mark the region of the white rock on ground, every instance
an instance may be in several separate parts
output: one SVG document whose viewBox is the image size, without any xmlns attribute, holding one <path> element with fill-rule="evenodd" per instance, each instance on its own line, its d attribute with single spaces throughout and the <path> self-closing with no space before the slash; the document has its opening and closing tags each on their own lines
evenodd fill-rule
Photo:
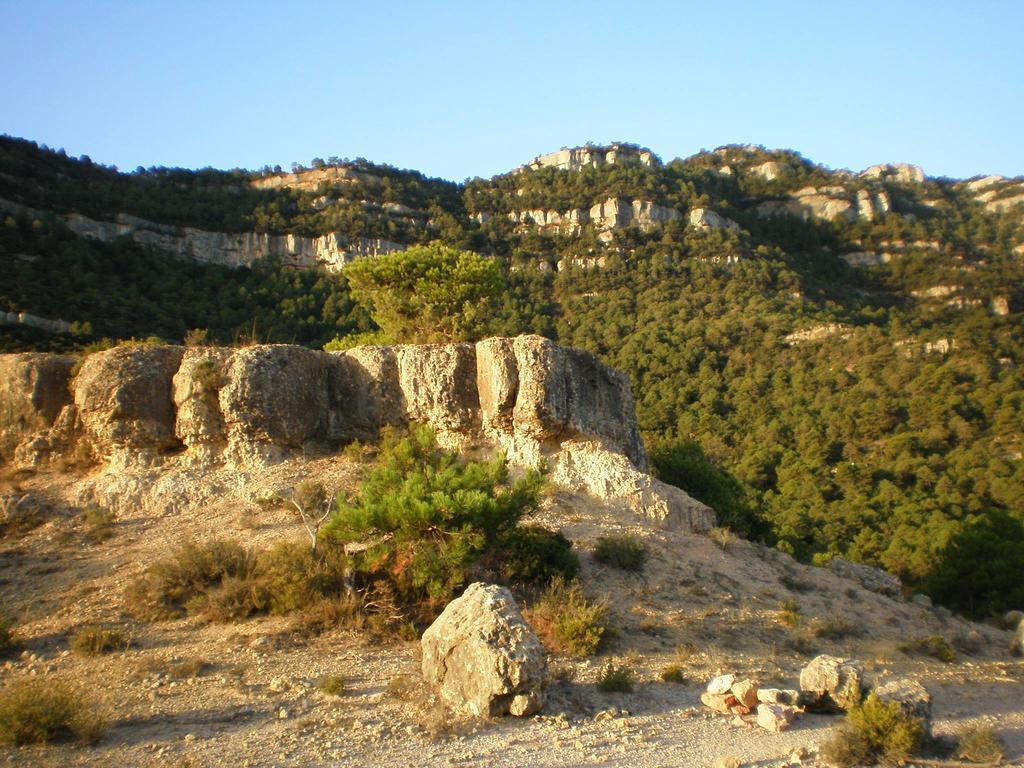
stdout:
<svg viewBox="0 0 1024 768">
<path fill-rule="evenodd" d="M 802 669 L 800 675 L 800 690 L 809 708 L 818 711 L 844 711 L 851 700 L 859 701 L 864 685 L 863 667 L 859 661 L 843 659 L 822 654 L 815 658 Z"/>
<path fill-rule="evenodd" d="M 522 716 L 536 713 L 544 702 L 543 685 L 546 673 L 546 657 L 538 638 L 523 618 L 513 597 L 506 588 L 477 582 L 469 586 L 462 596 L 452 601 L 422 636 L 422 672 L 425 679 L 437 687 L 442 698 L 456 710 L 479 717 L 494 717 L 507 714 Z"/>
</svg>

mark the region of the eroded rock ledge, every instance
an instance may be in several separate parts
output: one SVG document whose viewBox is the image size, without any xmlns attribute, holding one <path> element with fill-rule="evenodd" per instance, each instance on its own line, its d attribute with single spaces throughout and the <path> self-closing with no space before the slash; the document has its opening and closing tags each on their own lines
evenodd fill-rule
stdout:
<svg viewBox="0 0 1024 768">
<path fill-rule="evenodd" d="M 714 525 L 714 512 L 680 490 L 650 477 L 636 422 L 633 399 L 627 378 L 585 352 L 559 346 L 539 336 L 487 339 L 474 344 L 367 346 L 333 354 L 290 345 L 260 345 L 237 349 L 156 345 L 122 346 L 89 356 L 74 377 L 71 358 L 45 354 L 0 355 L 0 457 L 20 465 L 37 466 L 85 447 L 100 458 L 106 472 L 137 471 L 169 467 L 215 467 L 260 468 L 295 456 L 324 453 L 352 440 L 374 441 L 382 427 L 422 422 L 433 426 L 443 447 L 472 454 L 505 450 L 512 465 L 530 467 L 545 463 L 555 484 L 618 501 L 647 518 L 669 526 L 702 531 Z"/>
</svg>

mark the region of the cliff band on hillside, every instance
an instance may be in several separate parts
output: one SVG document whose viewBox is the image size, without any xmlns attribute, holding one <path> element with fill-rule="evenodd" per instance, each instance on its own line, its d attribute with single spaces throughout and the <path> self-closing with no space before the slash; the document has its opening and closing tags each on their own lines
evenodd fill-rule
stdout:
<svg viewBox="0 0 1024 768">
<path fill-rule="evenodd" d="M 354 440 L 375 441 L 381 428 L 419 422 L 434 426 L 441 446 L 464 452 L 506 451 L 511 464 L 526 467 L 547 464 L 553 483 L 623 503 L 647 519 L 672 527 L 704 531 L 716 523 L 713 511 L 678 489 L 650 477 L 627 378 L 585 352 L 559 346 L 537 335 L 444 345 L 366 346 L 335 354 L 289 345 L 261 345 L 235 349 L 157 345 L 122 346 L 88 356 L 73 377 L 73 358 L 43 353 L 0 355 L 0 457 L 23 466 L 34 466 L 87 447 L 113 473 L 176 467 L 206 468 L 223 466 L 254 469 L 310 452 L 322 452 Z"/>
</svg>

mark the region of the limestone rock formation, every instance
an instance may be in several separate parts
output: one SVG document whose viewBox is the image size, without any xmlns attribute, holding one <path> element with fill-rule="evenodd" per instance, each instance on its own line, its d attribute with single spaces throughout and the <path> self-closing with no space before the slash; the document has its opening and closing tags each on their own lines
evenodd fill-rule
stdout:
<svg viewBox="0 0 1024 768">
<path fill-rule="evenodd" d="M 71 438 L 83 434 L 104 461 L 117 469 L 171 461 L 197 466 L 220 464 L 242 468 L 260 468 L 291 456 L 325 452 L 351 440 L 374 441 L 383 427 L 423 422 L 435 428 L 439 444 L 454 451 L 504 450 L 513 466 L 534 467 L 546 461 L 553 481 L 622 505 L 652 523 L 701 531 L 714 526 L 714 512 L 682 491 L 646 475 L 647 460 L 638 429 L 628 378 L 584 352 L 559 346 L 539 336 L 488 339 L 474 344 L 367 346 L 333 354 L 290 345 L 260 345 L 237 349 L 140 345 L 120 347 L 89 356 L 72 385 L 73 404 L 66 396 L 72 360 L 51 355 L 0 356 L 0 370 L 10 371 L 0 391 L 4 453 L 32 466 L 73 449 Z"/>
<path fill-rule="evenodd" d="M 772 200 L 758 204 L 753 208 L 756 214 L 763 217 L 770 217 L 784 215 L 796 217 L 806 221 L 811 219 L 832 220 L 838 218 L 852 222 L 859 219 L 872 220 L 887 213 L 891 208 L 891 203 L 888 193 L 882 189 L 869 190 L 863 189 L 853 192 L 841 186 L 827 186 L 825 187 L 805 187 L 783 200 Z"/>
<path fill-rule="evenodd" d="M 381 177 L 345 166 L 331 166 L 304 170 L 300 170 L 290 173 L 279 173 L 251 180 L 250 186 L 259 189 L 272 189 L 291 188 L 303 190 L 316 190 L 325 183 L 331 186 L 340 185 L 350 185 L 358 183 L 377 185 L 381 185 Z"/>
<path fill-rule="evenodd" d="M 926 733 L 930 733 L 932 721 L 932 703 L 930 694 L 927 690 L 918 680 L 904 678 L 886 682 L 874 689 L 874 693 L 880 701 L 896 703 L 904 714 L 919 720 L 924 728 Z"/>
<path fill-rule="evenodd" d="M 175 433 L 175 411 L 172 393 L 172 379 L 179 366 L 184 353 L 184 347 L 149 345 L 116 347 L 87 357 L 73 383 L 74 403 L 82 423 L 94 446 L 114 464 L 149 463 L 160 453 L 177 448 L 180 444 Z"/>
<path fill-rule="evenodd" d="M 0 458 L 10 458 L 18 444 L 28 435 L 47 429 L 52 425 L 63 408 L 71 402 L 71 397 L 67 384 L 75 359 L 64 356 L 39 353 L 0 355 Z"/>
<path fill-rule="evenodd" d="M 176 409 L 175 433 L 187 448 L 189 457 L 200 463 L 206 463 L 219 456 L 226 444 L 227 433 L 220 404 L 220 391 L 225 382 L 224 375 L 225 364 L 231 358 L 231 351 L 223 348 L 190 348 L 185 351 L 179 368 L 172 379 L 174 404 Z"/>
<path fill-rule="evenodd" d="M 702 208 L 695 208 L 690 211 L 689 218 L 690 225 L 699 229 L 725 229 L 736 232 L 740 232 L 740 226 L 734 221 L 725 217 L 710 209 Z"/>
<path fill-rule="evenodd" d="M 799 681 L 802 696 L 805 700 L 808 708 L 817 711 L 844 711 L 854 700 L 859 702 L 864 686 L 864 678 L 863 667 L 859 661 L 842 659 L 826 655 L 818 655 L 801 670 Z"/>
<path fill-rule="evenodd" d="M 902 584 L 898 578 L 880 569 L 848 561 L 842 558 L 837 557 L 828 562 L 827 567 L 841 577 L 860 583 L 867 590 L 896 599 L 902 596 Z"/>
<path fill-rule="evenodd" d="M 404 249 L 404 245 L 380 239 L 358 238 L 350 240 L 339 233 L 330 233 L 312 238 L 288 234 L 278 235 L 256 232 L 235 233 L 210 231 L 156 223 L 121 213 L 116 215 L 114 221 L 102 221 L 89 218 L 77 213 L 70 213 L 60 217 L 73 232 L 85 238 L 107 242 L 126 236 L 141 245 L 160 249 L 178 258 L 233 267 L 248 266 L 260 258 L 276 257 L 284 264 L 297 267 L 322 267 L 328 271 L 337 272 L 356 259 L 376 256 Z M 0 199 L 0 210 L 42 218 L 45 212 Z"/>
<path fill-rule="evenodd" d="M 882 164 L 873 166 L 863 171 L 859 174 L 862 178 L 893 181 L 900 183 L 914 183 L 919 184 L 925 182 L 925 172 L 918 166 L 905 163 L 897 163 L 895 164 Z"/>
<path fill-rule="evenodd" d="M 749 168 L 750 172 L 765 179 L 770 181 L 791 174 L 793 170 L 788 164 L 777 161 L 768 161 L 756 166 Z"/>
<path fill-rule="evenodd" d="M 442 698 L 457 711 L 479 717 L 493 717 L 505 715 L 524 716 L 537 712 L 543 704 L 546 661 L 544 650 L 533 630 L 524 620 L 512 595 L 506 588 L 477 582 L 470 585 L 460 597 L 451 602 L 422 636 L 422 673 L 427 682 L 437 687 Z"/>
<path fill-rule="evenodd" d="M 646 232 L 665 222 L 681 220 L 682 215 L 678 210 L 645 200 L 612 197 L 596 204 L 588 209 L 578 208 L 562 212 L 540 209 L 513 211 L 508 214 L 508 218 L 524 230 L 537 229 L 565 234 L 578 234 L 584 225 L 591 224 L 605 234 L 618 229 L 635 226 Z"/>
<path fill-rule="evenodd" d="M 558 151 L 538 156 L 529 163 L 515 170 L 514 173 L 519 173 L 525 170 L 535 170 L 546 167 L 553 167 L 560 170 L 574 171 L 606 165 L 636 165 L 646 167 L 660 167 L 661 162 L 650 150 L 630 145 L 613 144 L 609 146 L 587 146 L 571 148 L 564 148 Z"/>
<path fill-rule="evenodd" d="M 325 353 L 290 345 L 259 345 L 234 351 L 224 368 L 224 382 L 219 391 L 219 401 L 227 436 L 229 454 L 237 464 L 250 465 L 278 461 L 290 452 L 300 450 L 309 442 L 326 439 L 329 411 L 327 364 L 331 358 Z"/>
</svg>

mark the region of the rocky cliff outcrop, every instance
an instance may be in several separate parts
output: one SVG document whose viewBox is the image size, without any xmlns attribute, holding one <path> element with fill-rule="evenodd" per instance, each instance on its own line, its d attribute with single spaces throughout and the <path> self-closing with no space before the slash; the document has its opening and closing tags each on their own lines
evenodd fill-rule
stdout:
<svg viewBox="0 0 1024 768">
<path fill-rule="evenodd" d="M 76 212 L 59 216 L 72 231 L 84 238 L 108 242 L 120 237 L 128 237 L 138 244 L 159 249 L 179 258 L 232 267 L 248 266 L 260 258 L 274 257 L 289 266 L 311 268 L 317 266 L 336 273 L 356 259 L 376 256 L 404 249 L 403 245 L 386 240 L 363 238 L 349 238 L 339 233 L 331 233 L 312 238 L 289 234 L 277 235 L 255 232 L 235 233 L 210 231 L 156 223 L 122 213 L 116 215 L 114 221 L 103 221 L 89 218 Z M 45 216 L 45 212 L 0 199 L 0 210 L 37 217 Z"/>
<path fill-rule="evenodd" d="M 891 208 L 891 203 L 888 193 L 881 189 L 872 190 L 862 189 L 855 192 L 840 186 L 806 187 L 783 200 L 771 200 L 755 205 L 754 210 L 759 216 L 768 217 L 783 215 L 795 216 L 806 221 L 812 219 L 832 220 L 838 218 L 851 222 L 859 219 L 872 220 L 886 214 Z"/>
<path fill-rule="evenodd" d="M 711 209 L 701 208 L 693 208 L 689 214 L 689 221 L 690 225 L 698 229 L 725 229 L 736 232 L 740 232 L 740 226 L 734 221 L 719 214 Z"/>
<path fill-rule="evenodd" d="M 381 184 L 381 178 L 373 174 L 357 171 L 344 165 L 304 170 L 300 170 L 290 173 L 280 173 L 255 179 L 250 182 L 251 187 L 259 189 L 272 189 L 291 188 L 310 191 L 314 191 L 324 184 L 331 186 L 361 183 L 375 185 Z"/>
<path fill-rule="evenodd" d="M 702 530 L 714 525 L 714 512 L 679 490 L 649 477 L 627 378 L 586 352 L 562 347 L 538 336 L 487 339 L 475 344 L 367 346 L 333 354 L 290 345 L 260 345 L 237 349 L 144 345 L 120 347 L 90 355 L 72 379 L 72 359 L 53 355 L 0 355 L 0 372 L 6 373 L 0 392 L 0 447 L 3 457 L 30 464 L 73 450 L 67 435 L 79 434 L 107 467 L 116 471 L 182 465 L 258 469 L 290 457 L 329 451 L 350 440 L 374 440 L 382 427 L 420 422 L 432 424 L 443 447 L 466 452 L 504 450 L 512 464 L 529 468 L 546 462 L 555 483 L 620 503 L 647 518 L 672 526 Z"/>
<path fill-rule="evenodd" d="M 650 150 L 636 146 L 615 144 L 608 146 L 587 146 L 572 148 L 564 148 L 556 152 L 538 156 L 529 163 L 515 170 L 516 174 L 525 170 L 534 170 L 546 167 L 552 167 L 562 170 L 579 171 L 585 168 L 598 167 L 604 165 L 635 165 L 647 167 L 661 167 L 661 162 Z"/>
<path fill-rule="evenodd" d="M 904 183 L 922 184 L 926 177 L 924 171 L 918 166 L 905 163 L 897 163 L 895 164 L 884 164 L 876 165 L 862 171 L 859 175 L 863 178 Z"/>
<path fill-rule="evenodd" d="M 650 231 L 664 222 L 682 220 L 682 215 L 680 211 L 645 200 L 629 200 L 622 198 L 610 198 L 587 209 L 577 208 L 562 212 L 540 209 L 509 212 L 508 218 L 524 229 L 532 228 L 572 235 L 578 234 L 584 225 L 591 224 L 602 233 L 602 239 L 609 239 L 612 230 L 635 226 L 644 231 Z M 477 215 L 478 220 L 485 220 L 483 215 Z"/>
</svg>

